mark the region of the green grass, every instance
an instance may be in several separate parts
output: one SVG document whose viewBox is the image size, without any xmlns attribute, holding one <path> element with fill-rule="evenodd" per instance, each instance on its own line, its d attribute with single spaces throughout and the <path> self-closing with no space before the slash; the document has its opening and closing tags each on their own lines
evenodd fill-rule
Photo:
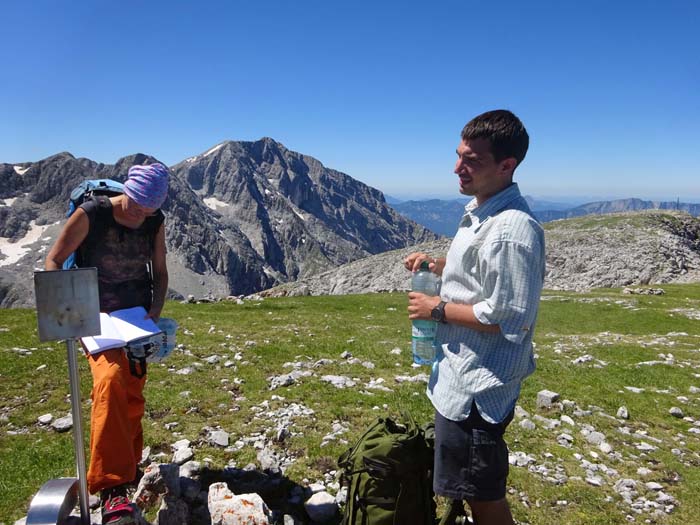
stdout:
<svg viewBox="0 0 700 525">
<path fill-rule="evenodd" d="M 286 441 L 284 447 L 297 458 L 285 473 L 293 481 L 320 479 L 348 446 L 337 442 L 320 447 L 336 420 L 351 429 L 344 437 L 351 442 L 379 415 L 410 411 L 418 421 L 427 421 L 433 413 L 422 384 L 396 383 L 395 375 L 413 375 L 419 371 L 410 367 L 410 333 L 404 294 L 378 294 L 357 296 L 278 298 L 257 302 L 192 305 L 168 303 L 165 314 L 181 323 L 178 339 L 186 351 L 176 351 L 164 364 L 151 366 L 146 391 L 145 444 L 170 455 L 170 444 L 183 437 L 195 442 L 195 460 L 210 459 L 215 469 L 233 462 L 241 466 L 255 460 L 255 452 L 250 445 L 233 454 L 202 443 L 202 428 L 219 426 L 230 433 L 232 442 L 256 432 L 272 432 L 270 421 L 255 416 L 259 405 L 268 400 L 270 411 L 294 402 L 314 410 L 313 416 L 294 419 L 293 430 L 300 433 Z M 700 510 L 695 493 L 700 485 L 700 440 L 688 431 L 691 423 L 669 416 L 669 407 L 680 406 L 687 416 L 700 420 L 700 396 L 688 392 L 691 385 L 700 386 L 700 322 L 670 311 L 679 308 L 700 310 L 700 284 L 664 286 L 663 296 L 625 295 L 618 290 L 596 290 L 586 294 L 547 292 L 542 303 L 536 335 L 537 371 L 524 383 L 520 404 L 531 413 L 557 419 L 561 412 L 535 409 L 536 392 L 544 388 L 557 392 L 591 415 L 574 417 L 579 427 L 525 431 L 515 421 L 506 434 L 511 450 L 525 452 L 570 477 L 586 476 L 575 453 L 597 462 L 589 453 L 597 451 L 580 435 L 580 424 L 589 424 L 605 434 L 618 456 L 596 460 L 618 471 L 620 477 L 641 478 L 636 472 L 641 465 L 653 471 L 644 481 L 658 481 L 678 502 L 677 510 L 655 522 L 670 524 L 692 524 Z M 46 480 L 75 473 L 71 434 L 58 434 L 37 424 L 37 417 L 50 412 L 57 418 L 70 412 L 64 343 L 39 343 L 33 310 L 2 310 L 0 324 L 0 523 L 11 523 L 25 514 L 31 497 Z M 606 478 L 605 488 L 593 487 L 581 479 L 558 486 L 526 468 L 511 467 L 509 500 L 517 521 L 533 524 L 623 524 L 628 510 L 611 488 L 616 478 Z M 294 361 L 314 362 L 322 357 L 335 360 L 293 385 L 269 391 L 268 377 L 292 371 L 283 364 Z M 630 410 L 629 429 L 662 440 L 655 451 L 642 453 L 633 446 L 643 439 L 618 432 L 619 423 L 610 418 L 622 404 Z M 87 444 L 90 378 L 86 361 L 79 358 Z M 323 374 L 345 375 L 358 380 L 358 388 L 341 390 L 319 380 Z M 366 382 L 381 377 L 392 392 L 359 393 Z M 343 364 L 339 354 L 347 350 L 360 360 L 373 362 L 375 368 Z M 557 444 L 556 436 L 566 431 L 576 439 L 570 450 Z M 660 360 L 661 354 L 673 354 L 675 364 L 637 365 L 644 361 Z M 575 366 L 571 361 L 585 354 L 595 359 Z M 178 375 L 173 372 L 189 366 L 196 369 L 191 375 Z M 213 366 L 202 359 L 217 354 L 222 360 Z M 626 386 L 646 389 L 642 395 L 631 392 Z M 645 513 L 636 518 L 640 524 L 651 515 Z M 166 423 L 178 422 L 174 430 L 166 430 Z M 389 352 L 397 346 L 403 350 L 400 356 Z M 234 361 L 236 367 L 224 367 L 225 360 Z M 687 396 L 686 404 L 676 397 Z"/>
<path fill-rule="evenodd" d="M 645 210 L 634 212 L 623 212 L 604 214 L 594 214 L 571 218 L 566 220 L 566 229 L 569 233 L 573 230 L 583 232 L 587 230 L 605 228 L 610 229 L 636 227 L 639 228 L 648 228 L 657 227 L 661 224 L 666 223 L 679 228 L 682 223 L 678 216 L 678 212 L 671 210 Z M 550 222 L 543 225 L 544 229 L 549 232 L 556 232 L 560 226 L 558 222 Z"/>
</svg>

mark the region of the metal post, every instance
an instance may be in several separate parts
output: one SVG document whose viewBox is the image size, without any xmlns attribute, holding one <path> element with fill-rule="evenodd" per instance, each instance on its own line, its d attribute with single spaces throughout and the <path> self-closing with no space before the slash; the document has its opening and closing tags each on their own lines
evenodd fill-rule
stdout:
<svg viewBox="0 0 700 525">
<path fill-rule="evenodd" d="M 73 422 L 73 428 L 74 446 L 77 470 L 77 475 L 79 483 L 79 502 L 82 525 L 90 525 L 89 505 L 86 475 L 86 467 L 85 452 L 83 442 L 83 435 L 81 406 L 80 385 L 78 371 L 78 365 L 74 338 L 68 338 L 66 341 L 70 383 L 71 406 Z"/>
</svg>

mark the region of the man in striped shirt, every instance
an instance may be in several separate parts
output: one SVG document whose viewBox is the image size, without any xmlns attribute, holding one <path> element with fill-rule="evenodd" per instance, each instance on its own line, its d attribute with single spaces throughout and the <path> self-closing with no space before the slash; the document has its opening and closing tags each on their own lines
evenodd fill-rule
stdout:
<svg viewBox="0 0 700 525">
<path fill-rule="evenodd" d="M 443 276 L 440 298 L 409 292 L 409 319 L 438 320 L 436 338 L 437 354 L 427 391 L 434 406 L 436 432 L 434 486 L 436 494 L 453 499 L 447 524 L 462 508 L 462 500 L 467 500 L 476 524 L 512 524 L 513 520 L 505 496 L 508 471 L 508 453 L 503 434 L 512 417 L 523 379 L 534 371 L 532 340 L 545 269 L 544 233 L 513 180 L 513 173 L 527 153 L 529 137 L 521 121 L 510 111 L 494 110 L 475 117 L 463 128 L 454 172 L 459 176 L 460 193 L 474 197 L 468 204 L 446 258 L 434 258 L 424 253 L 411 253 L 403 263 L 414 272 L 428 259 L 431 271 Z"/>
</svg>

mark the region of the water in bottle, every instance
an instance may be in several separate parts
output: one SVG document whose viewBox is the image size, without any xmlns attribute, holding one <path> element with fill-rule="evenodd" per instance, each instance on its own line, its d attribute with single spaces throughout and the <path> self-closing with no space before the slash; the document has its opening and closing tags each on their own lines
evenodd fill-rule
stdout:
<svg viewBox="0 0 700 525">
<path fill-rule="evenodd" d="M 435 358 L 434 338 L 437 326 L 437 322 L 430 320 L 414 320 L 412 323 L 412 344 L 413 358 L 415 363 L 423 365 L 431 365 Z M 440 283 L 439 277 L 428 269 L 429 265 L 428 261 L 423 261 L 418 271 L 413 274 L 412 281 L 412 291 L 423 293 L 430 296 L 435 296 L 439 295 Z"/>
</svg>

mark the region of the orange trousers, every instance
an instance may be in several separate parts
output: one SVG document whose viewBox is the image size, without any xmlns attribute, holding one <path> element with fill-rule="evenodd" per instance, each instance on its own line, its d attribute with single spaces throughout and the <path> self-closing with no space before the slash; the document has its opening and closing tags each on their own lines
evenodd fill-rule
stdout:
<svg viewBox="0 0 700 525">
<path fill-rule="evenodd" d="M 132 375 L 129 369 L 129 362 L 123 349 L 119 348 L 105 351 L 88 357 L 93 379 L 90 437 L 90 461 L 87 477 L 88 491 L 93 494 L 101 490 L 133 481 L 141 458 L 143 445 L 143 434 L 141 420 L 144 413 L 145 401 L 143 394 L 146 377 L 138 378 Z"/>
</svg>

